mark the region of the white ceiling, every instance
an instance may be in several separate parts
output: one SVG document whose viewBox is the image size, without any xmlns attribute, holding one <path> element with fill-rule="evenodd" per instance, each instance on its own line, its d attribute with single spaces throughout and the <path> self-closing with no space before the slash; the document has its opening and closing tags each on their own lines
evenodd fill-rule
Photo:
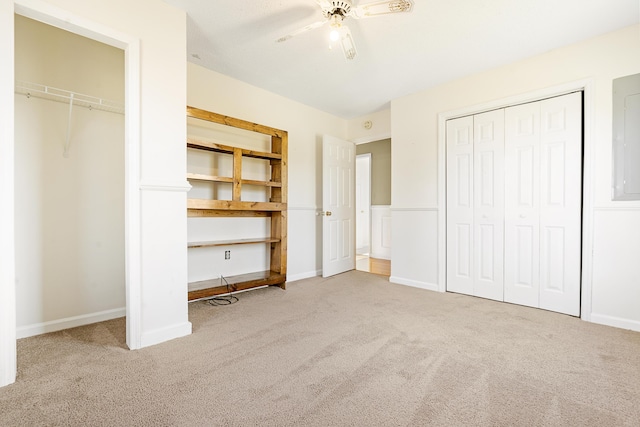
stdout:
<svg viewBox="0 0 640 427">
<path fill-rule="evenodd" d="M 282 43 L 276 43 L 276 39 L 306 25 L 324 19 L 316 0 L 164 0 L 188 13 L 188 61 L 343 118 L 357 117 L 388 107 L 390 100 L 458 78 L 522 59 L 640 22 L 640 0 L 414 0 L 413 11 L 358 20 L 349 17 L 345 22 L 352 31 L 358 51 L 356 59 L 347 62 L 339 48 L 328 49 L 328 26 L 307 32 Z M 371 0 L 355 0 L 353 5 L 364 4 Z"/>
</svg>

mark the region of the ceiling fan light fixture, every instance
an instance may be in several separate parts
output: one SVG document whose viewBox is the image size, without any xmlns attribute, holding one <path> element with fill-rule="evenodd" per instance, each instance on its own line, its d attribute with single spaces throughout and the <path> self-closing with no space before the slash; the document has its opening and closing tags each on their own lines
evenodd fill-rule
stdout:
<svg viewBox="0 0 640 427">
<path fill-rule="evenodd" d="M 339 40 L 341 36 L 340 31 L 344 17 L 338 14 L 333 14 L 330 19 L 330 24 L 331 30 L 329 35 L 331 42 L 335 42 Z"/>
<path fill-rule="evenodd" d="M 340 40 L 344 55 L 347 60 L 353 60 L 356 56 L 357 53 L 354 41 L 350 31 L 349 31 L 348 27 L 344 26 L 341 29 L 341 36 Z"/>
</svg>

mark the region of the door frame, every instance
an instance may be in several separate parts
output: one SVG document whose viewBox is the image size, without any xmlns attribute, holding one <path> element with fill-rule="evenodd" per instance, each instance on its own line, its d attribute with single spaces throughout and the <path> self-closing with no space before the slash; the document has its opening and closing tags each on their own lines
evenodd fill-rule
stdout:
<svg viewBox="0 0 640 427">
<path fill-rule="evenodd" d="M 0 233 L 3 237 L 0 243 L 0 345 L 0 386 L 15 382 L 17 365 L 15 272 L 14 197 L 14 80 L 14 43 L 15 39 L 14 14 L 18 14 L 124 50 L 125 60 L 125 223 L 126 340 L 129 349 L 141 348 L 141 237 L 139 181 L 140 173 L 140 122 L 141 88 L 140 75 L 141 67 L 140 40 L 93 21 L 78 16 L 40 0 L 0 0 L 0 38 L 3 49 L 0 55 L 0 63 L 6 64 L 0 70 L 0 182 Z"/>
<path fill-rule="evenodd" d="M 371 228 L 372 224 L 371 223 L 371 192 L 372 176 L 371 172 L 372 164 L 372 157 L 371 153 L 366 153 L 362 154 L 356 154 L 356 187 L 358 180 L 358 175 L 357 166 L 358 158 L 367 159 L 368 167 L 368 177 L 367 175 L 369 196 L 368 198 L 369 202 L 368 209 L 368 219 L 369 224 L 367 229 L 368 237 L 369 254 L 371 253 L 372 245 L 371 241 L 372 237 Z M 356 211 L 356 256 L 357 254 L 357 240 L 358 230 L 358 214 Z M 357 197 L 356 200 L 357 203 Z"/>
<path fill-rule="evenodd" d="M 593 155 L 595 143 L 593 133 L 595 114 L 593 106 L 595 102 L 595 87 L 593 79 L 585 79 L 496 100 L 440 113 L 438 117 L 438 258 L 438 292 L 446 292 L 446 160 L 446 121 L 452 119 L 525 103 L 538 101 L 547 98 L 563 95 L 577 91 L 583 91 L 583 163 L 582 230 L 581 311 L 580 317 L 584 320 L 590 321 L 592 304 L 593 230 L 593 198 L 594 178 Z"/>
</svg>

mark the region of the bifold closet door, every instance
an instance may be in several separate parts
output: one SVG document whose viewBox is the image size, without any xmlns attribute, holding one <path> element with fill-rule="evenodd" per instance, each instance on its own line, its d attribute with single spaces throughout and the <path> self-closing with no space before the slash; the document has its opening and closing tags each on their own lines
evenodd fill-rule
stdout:
<svg viewBox="0 0 640 427">
<path fill-rule="evenodd" d="M 504 202 L 503 198 L 504 178 L 504 110 L 498 110 L 447 121 L 447 290 L 460 293 L 503 301 L 503 282 Z"/>
<path fill-rule="evenodd" d="M 504 268 L 504 119 L 504 110 L 500 109 L 480 114 L 474 116 L 474 245 L 473 253 L 474 261 L 474 290 L 473 295 L 496 300 L 503 301 L 504 295 L 504 282 L 503 278 Z"/>
<path fill-rule="evenodd" d="M 447 149 L 447 191 L 447 291 L 472 295 L 474 287 L 473 272 L 474 265 L 473 258 L 473 228 L 474 218 L 473 195 L 474 156 L 473 149 L 473 117 L 469 116 L 447 121 L 446 137 Z"/>
<path fill-rule="evenodd" d="M 578 316 L 580 308 L 582 159 L 582 129 L 581 92 L 509 108 L 505 110 L 505 278 L 505 301 Z"/>
</svg>

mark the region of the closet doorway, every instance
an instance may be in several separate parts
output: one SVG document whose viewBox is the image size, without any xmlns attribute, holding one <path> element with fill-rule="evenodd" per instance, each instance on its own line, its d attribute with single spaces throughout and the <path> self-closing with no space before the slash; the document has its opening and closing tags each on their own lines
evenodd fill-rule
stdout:
<svg viewBox="0 0 640 427">
<path fill-rule="evenodd" d="M 446 287 L 450 291 L 551 310 L 576 316 L 580 314 L 581 269 L 582 169 L 583 143 L 582 91 L 570 94 L 450 120 L 446 124 L 446 224 Z"/>
<path fill-rule="evenodd" d="M 125 57 L 124 50 L 15 14 L 15 235 L 16 307 L 17 337 L 21 338 L 125 316 L 126 311 L 125 234 Z M 123 322 L 119 340 L 124 341 L 126 328 Z"/>
</svg>

